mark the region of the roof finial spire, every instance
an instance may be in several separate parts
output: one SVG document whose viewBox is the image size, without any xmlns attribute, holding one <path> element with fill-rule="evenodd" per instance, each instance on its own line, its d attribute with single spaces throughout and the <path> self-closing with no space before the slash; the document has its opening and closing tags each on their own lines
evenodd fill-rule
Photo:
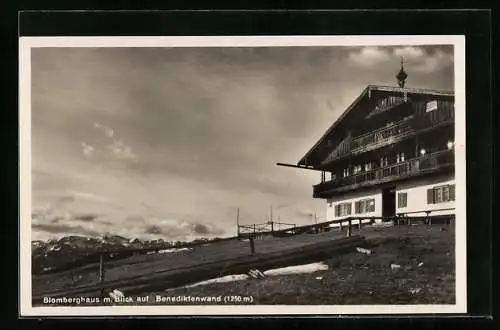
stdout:
<svg viewBox="0 0 500 330">
<path fill-rule="evenodd" d="M 404 88 L 405 82 L 405 81 L 408 76 L 404 70 L 404 60 L 402 56 L 401 57 L 401 68 L 399 72 L 396 76 L 396 79 L 397 77 L 399 87 Z"/>
</svg>

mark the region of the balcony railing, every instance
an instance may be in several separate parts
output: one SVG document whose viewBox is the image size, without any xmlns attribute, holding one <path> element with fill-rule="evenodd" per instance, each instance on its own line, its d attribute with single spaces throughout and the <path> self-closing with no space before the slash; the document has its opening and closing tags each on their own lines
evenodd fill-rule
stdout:
<svg viewBox="0 0 500 330">
<path fill-rule="evenodd" d="M 348 137 L 341 142 L 323 161 L 321 165 L 325 165 L 339 158 L 361 152 L 367 151 L 391 144 L 415 134 L 440 125 L 452 123 L 454 120 L 454 112 L 453 103 L 443 103 L 438 110 L 422 114 L 416 117 L 412 116 L 397 122 L 393 124 L 352 138 Z"/>
<path fill-rule="evenodd" d="M 391 143 L 396 139 L 407 135 L 413 132 L 410 122 L 411 118 L 410 119 L 406 119 L 381 129 L 359 136 L 352 140 L 351 147 L 351 152 L 356 152 L 368 147 L 375 148 L 384 144 Z"/>
<path fill-rule="evenodd" d="M 327 163 L 342 156 L 350 154 L 351 150 L 351 142 L 352 140 L 350 136 L 348 136 L 342 140 L 332 152 L 330 152 L 323 162 L 323 164 Z"/>
<path fill-rule="evenodd" d="M 319 197 L 323 193 L 341 188 L 357 186 L 368 186 L 388 182 L 406 177 L 415 176 L 445 168 L 454 165 L 454 154 L 453 150 L 445 150 L 408 160 L 408 161 L 391 165 L 360 173 L 332 181 L 327 181 L 314 186 L 313 188 L 315 197 Z"/>
</svg>

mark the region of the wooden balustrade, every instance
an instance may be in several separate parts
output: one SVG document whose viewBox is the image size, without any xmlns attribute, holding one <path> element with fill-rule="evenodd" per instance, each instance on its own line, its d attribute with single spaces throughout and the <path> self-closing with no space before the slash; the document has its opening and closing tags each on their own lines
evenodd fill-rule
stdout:
<svg viewBox="0 0 500 330">
<path fill-rule="evenodd" d="M 314 193 L 316 197 L 319 194 L 336 188 L 358 184 L 375 184 L 390 181 L 391 178 L 397 179 L 403 177 L 417 175 L 429 171 L 435 170 L 454 164 L 454 154 L 453 150 L 445 150 L 411 159 L 405 162 L 395 164 L 379 168 L 353 175 L 337 180 L 324 182 L 314 186 Z"/>
</svg>

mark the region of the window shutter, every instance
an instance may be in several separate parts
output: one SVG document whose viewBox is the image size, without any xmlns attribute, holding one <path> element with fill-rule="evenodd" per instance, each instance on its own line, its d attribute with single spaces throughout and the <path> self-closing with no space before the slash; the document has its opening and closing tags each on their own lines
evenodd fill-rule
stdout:
<svg viewBox="0 0 500 330">
<path fill-rule="evenodd" d="M 455 184 L 449 186 L 449 197 L 450 201 L 455 201 Z"/>
<path fill-rule="evenodd" d="M 434 202 L 434 190 L 435 189 L 431 188 L 427 190 L 427 204 L 433 204 Z"/>
<path fill-rule="evenodd" d="M 347 215 L 350 215 L 351 213 L 352 204 L 350 203 L 348 204 L 347 205 Z"/>
<path fill-rule="evenodd" d="M 360 203 L 361 202 L 357 201 L 355 203 L 355 213 L 358 214 L 360 213 Z"/>
</svg>

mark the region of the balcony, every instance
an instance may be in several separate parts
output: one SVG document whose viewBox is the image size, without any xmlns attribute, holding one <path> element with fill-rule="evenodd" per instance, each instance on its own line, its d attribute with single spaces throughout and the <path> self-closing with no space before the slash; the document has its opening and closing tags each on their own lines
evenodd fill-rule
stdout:
<svg viewBox="0 0 500 330">
<path fill-rule="evenodd" d="M 395 164 L 379 168 L 353 175 L 340 179 L 332 181 L 327 181 L 314 186 L 313 189 L 313 196 L 316 198 L 323 198 L 328 194 L 370 186 L 376 185 L 389 182 L 439 171 L 446 169 L 452 169 L 454 164 L 454 150 L 444 150 L 427 155 L 411 159 L 405 162 Z"/>
<path fill-rule="evenodd" d="M 410 122 L 412 118 L 406 119 L 381 129 L 359 136 L 352 140 L 351 147 L 351 153 L 356 153 L 366 151 L 380 147 L 389 144 L 393 143 L 414 133 Z"/>
<path fill-rule="evenodd" d="M 385 127 L 352 138 L 348 136 L 327 156 L 321 164 L 323 166 L 341 158 L 369 151 L 395 143 L 420 133 L 423 133 L 429 130 L 454 123 L 454 113 L 453 106 L 441 106 L 438 111 L 429 112 L 416 117 L 412 116 Z"/>
</svg>

